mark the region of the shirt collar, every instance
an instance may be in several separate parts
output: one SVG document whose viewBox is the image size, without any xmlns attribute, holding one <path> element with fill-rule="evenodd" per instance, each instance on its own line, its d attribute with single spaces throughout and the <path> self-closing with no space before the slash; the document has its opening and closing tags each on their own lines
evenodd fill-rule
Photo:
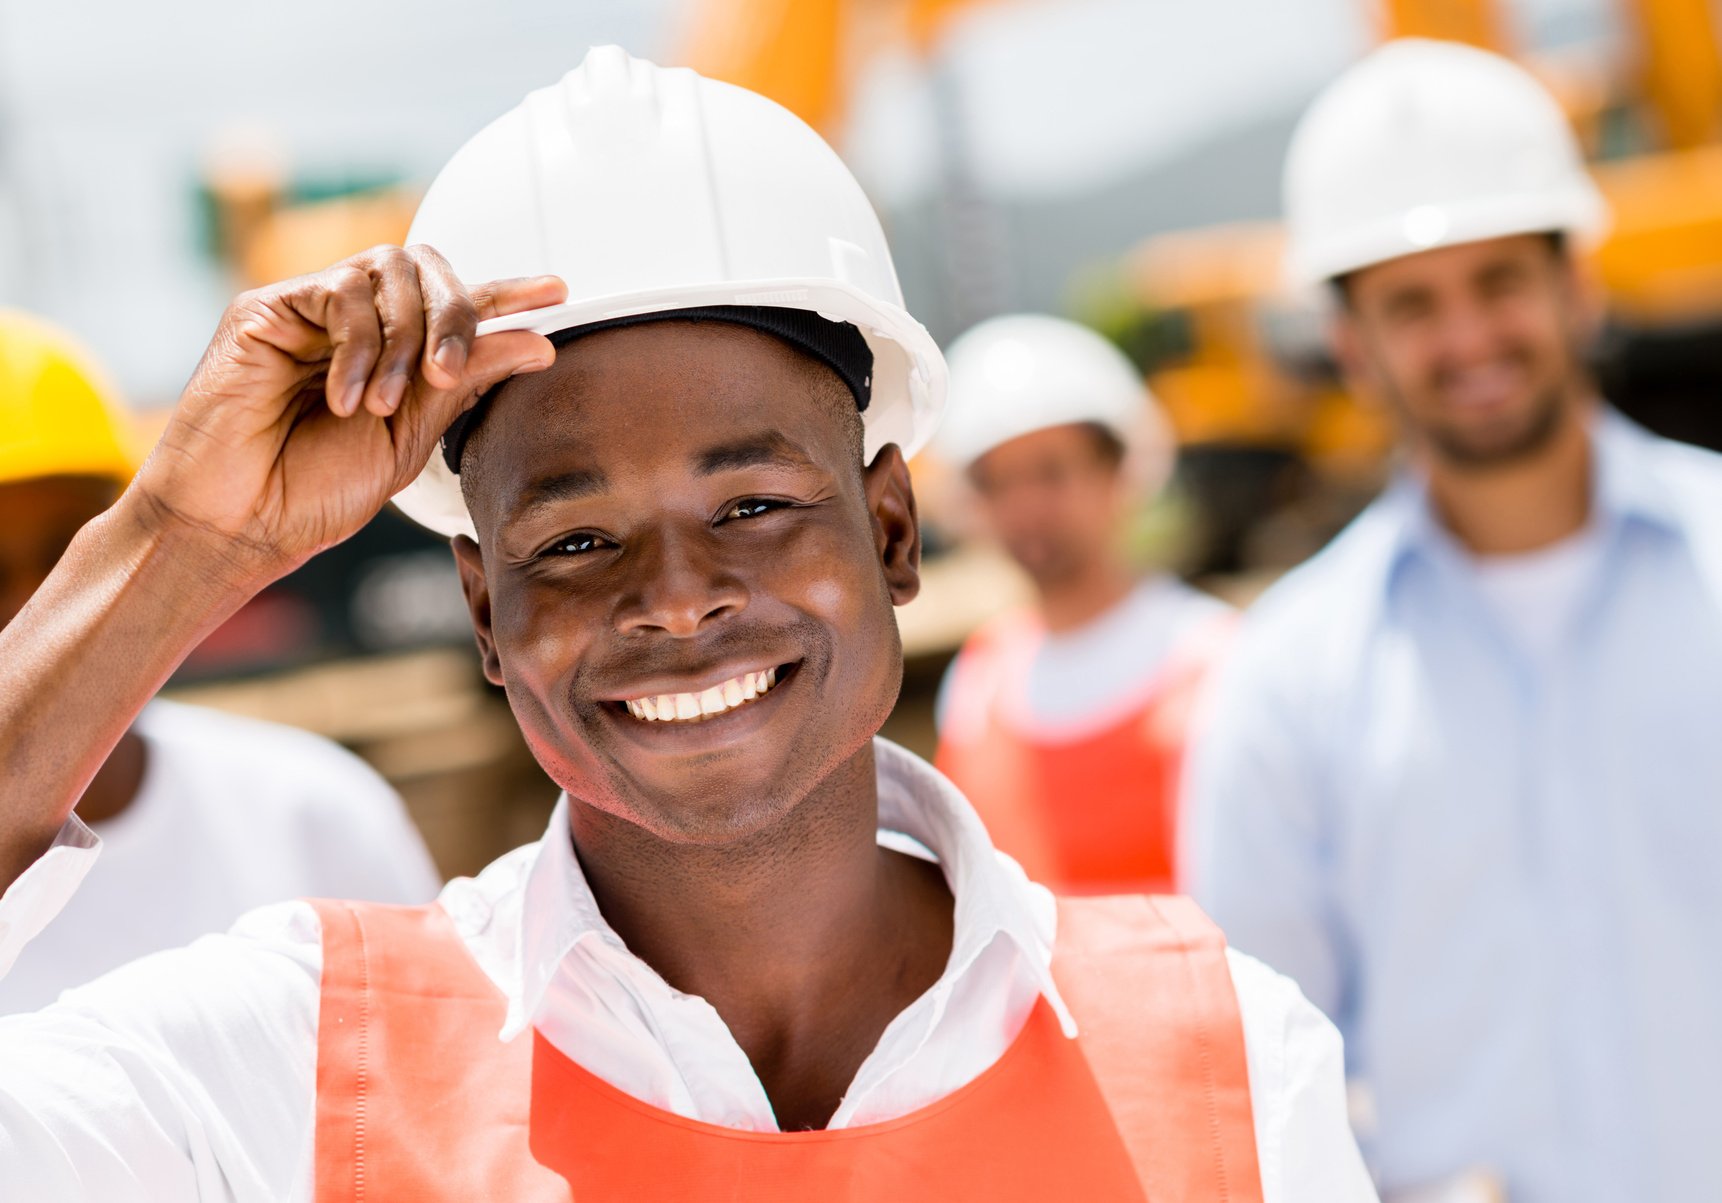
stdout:
<svg viewBox="0 0 1722 1203">
<path fill-rule="evenodd" d="M 1681 523 L 1674 499 L 1657 473 L 1652 452 L 1654 436 L 1601 402 L 1588 422 L 1592 451 L 1592 520 L 1602 526 L 1616 526 L 1635 521 L 1666 530 L 1678 531 Z M 1457 542 L 1434 513 L 1424 474 L 1414 469 L 1401 472 L 1379 503 L 1396 527 L 1388 565 L 1390 580 L 1403 559 L 1416 554 L 1436 558 L 1457 553 Z"/>
<path fill-rule="evenodd" d="M 1014 942 L 1067 1035 L 1075 1036 L 1075 1024 L 1051 974 L 1051 960 L 1056 927 L 1056 905 L 1048 890 L 1030 881 L 1016 863 L 995 850 L 977 813 L 956 787 L 915 755 L 880 737 L 874 740 L 880 832 L 908 836 L 939 861 L 955 900 L 953 948 L 941 985 L 959 976 L 998 938 Z M 510 1040 L 533 1023 L 560 964 L 582 941 L 599 940 L 622 952 L 626 947 L 602 915 L 572 848 L 569 823 L 569 800 L 565 793 L 558 801 L 523 885 L 517 956 L 519 987 L 508 992 L 508 1009 L 500 1038 Z"/>
</svg>

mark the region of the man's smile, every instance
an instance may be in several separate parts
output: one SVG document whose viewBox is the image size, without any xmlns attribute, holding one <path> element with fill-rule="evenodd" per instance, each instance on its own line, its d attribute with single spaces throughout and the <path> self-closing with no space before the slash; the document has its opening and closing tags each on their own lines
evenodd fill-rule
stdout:
<svg viewBox="0 0 1722 1203">
<path fill-rule="evenodd" d="M 773 713 L 781 710 L 780 699 L 802 675 L 800 659 L 782 662 L 763 657 L 753 662 L 718 664 L 702 671 L 655 673 L 614 688 L 598 708 L 612 728 L 630 742 L 655 754 L 685 755 L 737 750 L 757 739 L 773 721 Z"/>
<path fill-rule="evenodd" d="M 766 694 L 777 685 L 778 671 L 775 667 L 745 672 L 697 692 L 664 692 L 627 699 L 623 703 L 627 711 L 636 718 L 650 722 L 696 722 L 721 715 L 745 705 Z"/>
</svg>

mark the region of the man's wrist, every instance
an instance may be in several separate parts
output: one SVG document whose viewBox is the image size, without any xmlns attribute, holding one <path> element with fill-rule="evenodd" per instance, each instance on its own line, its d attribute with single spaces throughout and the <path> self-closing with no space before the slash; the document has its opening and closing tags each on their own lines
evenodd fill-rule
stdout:
<svg viewBox="0 0 1722 1203">
<path fill-rule="evenodd" d="M 270 549 L 189 522 L 134 484 L 99 521 L 106 528 L 101 532 L 127 559 L 138 584 L 173 595 L 173 601 L 223 617 L 297 566 Z"/>
</svg>

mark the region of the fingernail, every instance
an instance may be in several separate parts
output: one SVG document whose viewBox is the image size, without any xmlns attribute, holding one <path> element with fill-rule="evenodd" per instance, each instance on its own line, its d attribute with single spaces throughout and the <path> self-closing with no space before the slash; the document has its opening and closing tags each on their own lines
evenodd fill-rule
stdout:
<svg viewBox="0 0 1722 1203">
<path fill-rule="evenodd" d="M 379 390 L 379 398 L 388 412 L 393 413 L 401 403 L 407 386 L 407 380 L 404 374 L 392 373 L 383 382 Z"/>
<path fill-rule="evenodd" d="M 338 412 L 343 416 L 350 416 L 356 413 L 363 401 L 363 393 L 367 378 L 365 375 L 357 375 L 350 378 L 342 390 Z"/>
<path fill-rule="evenodd" d="M 458 376 L 464 366 L 467 356 L 467 349 L 463 341 L 454 337 L 447 337 L 440 343 L 432 360 L 441 368 L 451 375 Z"/>
</svg>

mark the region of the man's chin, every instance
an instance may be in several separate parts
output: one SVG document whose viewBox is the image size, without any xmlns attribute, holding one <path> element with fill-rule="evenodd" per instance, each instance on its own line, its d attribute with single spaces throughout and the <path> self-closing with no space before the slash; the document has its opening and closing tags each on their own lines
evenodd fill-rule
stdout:
<svg viewBox="0 0 1722 1203">
<path fill-rule="evenodd" d="M 742 838 L 779 819 L 811 785 L 802 781 L 793 759 L 757 736 L 752 743 L 720 750 L 707 750 L 689 755 L 670 754 L 654 755 L 639 747 L 612 746 L 604 757 L 607 803 L 601 807 L 670 843 L 719 844 Z"/>
<path fill-rule="evenodd" d="M 1080 574 L 1074 559 L 1056 551 L 1047 550 L 1037 547 L 1032 549 L 1024 548 L 1007 548 L 1012 557 L 1039 589 L 1045 590 L 1062 586 L 1077 578 Z"/>
<path fill-rule="evenodd" d="M 625 818 L 665 843 L 702 846 L 721 846 L 747 839 L 779 822 L 792 807 L 771 793 L 723 788 L 688 791 L 685 781 L 675 795 L 656 794 L 627 800 Z"/>
<path fill-rule="evenodd" d="M 1481 422 L 1448 422 L 1433 426 L 1424 433 L 1433 450 L 1443 461 L 1456 468 L 1478 470 L 1509 466 L 1536 456 L 1548 447 L 1561 429 L 1565 406 L 1557 400 L 1540 402 L 1529 412 Z"/>
</svg>

